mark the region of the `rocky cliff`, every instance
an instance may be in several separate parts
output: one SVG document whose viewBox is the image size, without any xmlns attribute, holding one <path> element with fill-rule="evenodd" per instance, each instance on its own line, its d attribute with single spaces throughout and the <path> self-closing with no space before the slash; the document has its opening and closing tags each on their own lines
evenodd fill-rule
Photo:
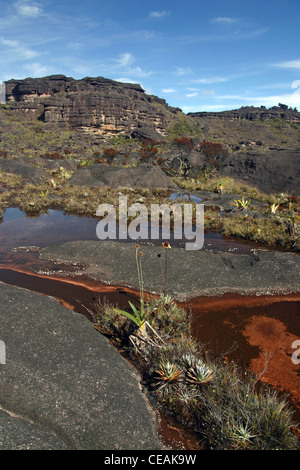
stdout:
<svg viewBox="0 0 300 470">
<path fill-rule="evenodd" d="M 204 140 L 219 142 L 229 147 L 233 150 L 252 149 L 258 148 L 263 149 L 278 149 L 282 148 L 289 149 L 300 149 L 300 114 L 296 109 L 292 109 L 285 105 L 280 104 L 270 108 L 249 106 L 238 109 L 219 112 L 204 112 L 190 113 L 186 116 L 193 120 L 195 126 L 200 126 Z"/>
<path fill-rule="evenodd" d="M 267 108 L 264 106 L 259 107 L 247 106 L 234 110 L 218 112 L 203 112 L 189 113 L 188 115 L 196 119 L 214 119 L 235 121 L 240 120 L 250 120 L 248 121 L 267 120 L 282 119 L 286 121 L 300 123 L 300 113 L 295 109 L 288 108 L 288 106 L 283 104 L 278 104 L 280 105 L 269 108 Z"/>
<path fill-rule="evenodd" d="M 80 160 L 82 164 L 90 164 L 105 160 L 104 151 L 116 145 L 118 157 L 114 164 L 136 165 L 143 158 L 156 156 L 162 167 L 164 162 L 178 157 L 178 149 L 173 146 L 175 137 L 188 136 L 195 140 L 221 144 L 226 153 L 218 156 L 218 167 L 220 174 L 225 174 L 257 186 L 265 192 L 285 191 L 299 195 L 300 173 L 300 113 L 282 104 L 268 109 L 264 107 L 245 107 L 235 110 L 213 113 L 202 112 L 186 115 L 178 108 L 172 108 L 162 99 L 145 93 L 140 85 L 118 82 L 100 77 L 77 80 L 60 74 L 47 77 L 21 80 L 10 80 L 6 82 L 6 104 L 0 106 L 0 159 L 7 159 L 8 163 L 1 162 L 2 169 L 16 159 L 33 159 L 38 164 L 37 158 L 66 159 Z M 208 164 L 199 150 L 187 155 L 188 175 L 197 178 Z M 140 141 L 145 138 L 166 142 L 158 148 L 140 148 Z M 124 135 L 132 139 L 122 139 Z M 179 167 L 183 164 L 179 158 Z"/>
<path fill-rule="evenodd" d="M 129 133 L 139 127 L 146 125 L 162 136 L 175 115 L 181 110 L 170 107 L 164 100 L 152 95 L 147 95 L 139 84 L 135 84 L 118 82 L 100 77 L 77 80 L 61 75 L 54 75 L 49 77 L 20 80 L 10 80 L 6 82 L 6 98 L 12 110 L 25 120 L 35 117 L 47 124 L 64 128 L 79 129 L 98 134 L 110 134 Z"/>
</svg>

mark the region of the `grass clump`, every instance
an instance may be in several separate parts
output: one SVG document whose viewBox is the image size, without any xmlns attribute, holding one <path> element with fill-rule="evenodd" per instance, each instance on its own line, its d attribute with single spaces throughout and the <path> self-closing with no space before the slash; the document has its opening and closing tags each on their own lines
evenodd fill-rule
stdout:
<svg viewBox="0 0 300 470">
<path fill-rule="evenodd" d="M 204 174 L 197 179 L 191 178 L 187 178 L 183 179 L 178 177 L 174 178 L 174 181 L 180 188 L 191 191 L 207 191 L 224 194 L 242 194 L 245 198 L 252 199 L 263 202 L 274 203 L 278 197 L 276 194 L 266 194 L 261 192 L 257 188 L 239 181 L 227 176 L 219 177 L 214 175 L 214 171 L 208 175 Z"/>
</svg>

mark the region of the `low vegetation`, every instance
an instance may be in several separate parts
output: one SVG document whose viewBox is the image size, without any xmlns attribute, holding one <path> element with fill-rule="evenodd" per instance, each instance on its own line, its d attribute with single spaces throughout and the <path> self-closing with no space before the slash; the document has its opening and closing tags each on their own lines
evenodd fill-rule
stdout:
<svg viewBox="0 0 300 470">
<path fill-rule="evenodd" d="M 283 194 L 275 195 L 267 195 L 260 192 L 255 188 L 236 182 L 232 179 L 227 177 L 220 179 L 213 176 L 204 181 L 177 177 L 173 179 L 179 187 L 188 193 L 203 191 L 217 192 L 223 194 L 233 194 L 231 203 L 233 211 L 230 217 L 217 207 L 205 206 L 205 229 L 221 231 L 225 236 L 233 236 L 258 242 L 267 245 L 275 245 L 289 249 L 299 249 L 300 243 L 300 198 L 288 196 Z M 98 205 L 104 202 L 109 202 L 117 207 L 120 190 L 109 188 L 99 188 L 79 187 L 69 183 L 72 172 L 65 170 L 63 164 L 56 170 L 48 170 L 49 179 L 42 184 L 25 183 L 20 176 L 5 173 L 0 170 L 0 182 L 7 190 L 0 194 L 0 207 L 2 216 L 6 207 L 13 206 L 17 207 L 29 214 L 37 214 L 50 208 L 61 208 L 67 213 L 95 216 Z M 149 215 L 151 204 L 156 203 L 160 204 L 167 203 L 171 206 L 169 199 L 170 191 L 166 190 L 134 189 L 123 189 L 122 194 L 127 195 L 129 205 L 140 200 L 147 206 Z M 184 204 L 187 203 L 195 205 L 193 199 L 186 198 L 181 200 L 177 199 L 173 202 Z M 264 204 L 260 207 L 254 206 L 257 201 Z M 236 198 L 235 194 L 242 194 L 241 198 Z"/>
<path fill-rule="evenodd" d="M 190 332 L 192 314 L 177 305 L 166 292 L 157 298 L 144 298 L 142 287 L 143 280 L 139 274 L 141 293 L 139 306 L 130 305 L 130 310 L 135 312 L 135 319 L 130 312 L 121 311 L 114 306 L 96 302 L 95 307 L 90 313 L 96 329 L 109 337 L 120 348 L 130 354 L 132 362 L 139 368 L 150 399 L 161 411 L 174 416 L 180 424 L 192 429 L 203 449 L 234 450 L 292 450 L 298 448 L 297 427 L 292 418 L 293 413 L 286 398 L 260 382 L 259 378 L 249 371 L 241 369 L 224 354 L 216 356 L 204 345 L 194 341 Z M 136 245 L 137 266 L 140 274 L 141 270 L 142 250 Z"/>
<path fill-rule="evenodd" d="M 299 249 L 300 245 L 300 198 L 295 196 L 290 196 L 286 194 L 264 194 L 256 188 L 234 180 L 228 177 L 219 178 L 213 175 L 210 177 L 196 180 L 192 178 L 181 178 L 177 177 L 173 179 L 180 188 L 188 192 L 208 191 L 214 193 L 227 194 L 232 195 L 232 208 L 236 210 L 229 216 L 225 214 L 220 214 L 219 210 L 206 207 L 205 212 L 205 228 L 222 231 L 224 235 L 237 237 L 258 242 L 263 244 L 284 247 L 290 249 Z M 234 196 L 237 194 L 243 195 L 238 199 Z M 256 202 L 263 203 L 257 206 Z"/>
</svg>

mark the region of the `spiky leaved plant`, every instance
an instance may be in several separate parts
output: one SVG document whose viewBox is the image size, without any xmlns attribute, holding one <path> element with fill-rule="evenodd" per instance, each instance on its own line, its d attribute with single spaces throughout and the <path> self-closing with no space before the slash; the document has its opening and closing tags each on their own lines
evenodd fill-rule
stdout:
<svg viewBox="0 0 300 470">
<path fill-rule="evenodd" d="M 160 390 L 171 384 L 175 383 L 176 381 L 180 381 L 182 378 L 182 372 L 178 366 L 175 362 L 171 362 L 167 360 L 162 360 L 159 369 L 155 372 L 159 375 L 155 377 L 157 381 L 158 390 Z"/>
<path fill-rule="evenodd" d="M 236 206 L 238 209 L 243 210 L 247 210 L 250 203 L 250 200 L 246 200 L 243 195 L 242 200 L 236 200 L 236 198 L 234 203 L 231 203 Z"/>
<path fill-rule="evenodd" d="M 187 380 L 191 383 L 197 385 L 209 382 L 210 381 L 214 378 L 214 374 L 212 369 L 207 366 L 202 360 L 198 359 L 197 361 L 193 361 L 190 366 L 187 373 Z"/>
<path fill-rule="evenodd" d="M 140 310 L 138 310 L 129 300 L 129 304 L 133 312 L 134 313 L 130 313 L 126 311 L 118 309 L 115 309 L 116 312 L 120 314 L 125 316 L 134 322 L 141 331 L 145 331 L 145 323 L 147 319 L 151 314 L 154 310 L 159 300 L 153 305 L 151 310 L 147 311 L 145 307 L 144 294 L 144 286 L 142 264 L 142 260 L 143 252 L 139 251 L 140 246 L 137 244 L 135 245 L 136 253 L 136 261 L 138 276 L 140 292 Z"/>
</svg>

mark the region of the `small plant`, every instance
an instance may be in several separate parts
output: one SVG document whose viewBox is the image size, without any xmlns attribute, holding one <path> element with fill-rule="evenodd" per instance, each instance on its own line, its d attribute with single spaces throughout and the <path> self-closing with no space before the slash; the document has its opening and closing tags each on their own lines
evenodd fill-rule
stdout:
<svg viewBox="0 0 300 470">
<path fill-rule="evenodd" d="M 69 180 L 71 177 L 73 173 L 73 171 L 68 171 L 63 167 L 61 165 L 60 169 L 60 173 L 64 180 Z"/>
<path fill-rule="evenodd" d="M 274 216 L 276 213 L 276 212 L 280 206 L 280 204 L 275 205 L 277 204 L 274 202 L 271 206 L 271 212 Z"/>
<path fill-rule="evenodd" d="M 246 200 L 243 195 L 243 198 L 240 200 L 233 200 L 236 202 L 232 203 L 232 204 L 236 206 L 238 209 L 243 210 L 247 210 L 250 203 L 250 200 Z"/>
<path fill-rule="evenodd" d="M 116 156 L 119 155 L 119 151 L 113 148 L 108 148 L 103 150 L 103 154 L 106 159 L 108 163 L 112 163 Z"/>
<path fill-rule="evenodd" d="M 223 194 L 225 186 L 225 184 L 223 180 L 222 180 L 218 183 L 217 188 L 217 192 L 220 192 L 218 193 Z"/>
<path fill-rule="evenodd" d="M 156 372 L 158 375 L 156 378 L 158 382 L 157 384 L 158 388 L 158 390 L 162 390 L 165 387 L 177 381 L 181 380 L 182 376 L 182 371 L 179 369 L 177 364 L 173 362 L 169 362 L 168 360 L 161 362 L 160 367 Z"/>
<path fill-rule="evenodd" d="M 251 439 L 252 439 L 259 436 L 258 434 L 251 434 L 252 430 L 252 429 L 247 422 L 244 426 L 244 424 L 234 424 L 233 426 L 232 433 L 233 447 L 239 449 L 246 449 L 251 443 Z"/>
<path fill-rule="evenodd" d="M 139 281 L 140 295 L 140 312 L 130 301 L 128 302 L 131 308 L 133 313 L 128 312 L 124 310 L 116 309 L 118 313 L 125 316 L 134 322 L 137 326 L 139 328 L 143 331 L 145 330 L 145 323 L 147 319 L 153 312 L 157 303 L 160 301 L 155 302 L 155 303 L 149 311 L 145 308 L 144 293 L 143 271 L 142 268 L 142 259 L 143 253 L 139 251 L 140 246 L 137 244 L 135 245 L 136 251 L 136 262 Z"/>
<path fill-rule="evenodd" d="M 156 146 L 158 142 L 154 140 L 143 139 L 142 145 L 140 153 L 142 161 L 147 161 L 152 164 L 155 157 L 158 152 L 158 148 Z"/>
<path fill-rule="evenodd" d="M 94 163 L 93 160 L 89 159 L 85 159 L 87 160 L 82 160 L 77 164 L 77 168 L 82 168 L 87 167 L 93 164 Z"/>
<path fill-rule="evenodd" d="M 191 366 L 188 370 L 187 375 L 187 380 L 191 383 L 195 385 L 199 385 L 205 383 L 210 382 L 214 377 L 213 371 L 203 362 L 201 360 L 197 360 L 194 364 L 193 362 Z"/>
<path fill-rule="evenodd" d="M 288 218 L 288 232 L 290 236 L 294 236 L 296 233 L 296 224 L 294 212 L 294 208 L 292 203 L 290 201 L 289 204 L 289 211 L 287 216 Z"/>
<path fill-rule="evenodd" d="M 227 449 L 252 450 L 297 449 L 296 437 L 292 431 L 292 413 L 286 401 L 266 386 L 262 390 L 256 386 L 259 378 L 249 372 L 245 372 L 226 356 L 214 357 L 204 344 L 200 344 L 192 339 L 190 328 L 183 327 L 187 317 L 168 295 L 161 295 L 157 308 L 153 305 L 144 304 L 143 277 L 139 245 L 136 245 L 136 261 L 139 275 L 141 307 L 139 311 L 131 302 L 132 313 L 110 307 L 99 313 L 99 319 L 95 318 L 96 327 L 101 332 L 106 328 L 108 333 L 115 335 L 115 339 L 127 346 L 128 337 L 135 348 L 131 352 L 143 359 L 138 362 L 150 392 L 161 408 L 172 415 L 181 423 L 188 426 L 196 432 L 204 446 L 209 449 L 223 450 Z M 155 315 L 147 320 L 155 308 Z M 134 332 L 134 325 L 139 327 Z"/>
</svg>

